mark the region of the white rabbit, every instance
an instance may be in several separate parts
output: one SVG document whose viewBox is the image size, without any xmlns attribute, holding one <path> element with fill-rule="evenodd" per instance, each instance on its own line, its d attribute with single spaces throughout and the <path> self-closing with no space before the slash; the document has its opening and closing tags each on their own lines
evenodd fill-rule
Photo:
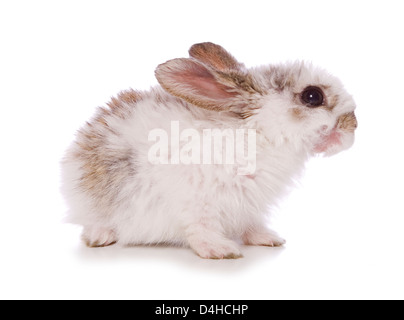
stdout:
<svg viewBox="0 0 404 320">
<path fill-rule="evenodd" d="M 89 247 L 106 246 L 116 242 L 122 244 L 151 244 L 164 243 L 189 246 L 202 258 L 237 258 L 242 256 L 238 240 L 248 245 L 278 246 L 286 242 L 266 226 L 266 214 L 289 189 L 301 173 L 307 160 L 315 154 L 331 155 L 348 148 L 353 144 L 357 123 L 354 112 L 355 104 L 338 79 L 324 71 L 305 63 L 300 63 L 266 66 L 248 69 L 220 46 L 210 43 L 201 43 L 190 47 L 190 58 L 173 59 L 156 67 L 156 77 L 161 85 L 146 92 L 130 90 L 122 92 L 104 108 L 99 108 L 94 118 L 81 129 L 62 162 L 62 191 L 69 206 L 68 221 L 84 226 L 82 237 Z M 235 161 L 222 163 L 216 159 L 211 162 L 195 161 L 206 156 L 202 152 L 212 150 L 201 145 L 199 141 L 173 137 L 179 133 L 190 129 L 194 136 L 205 137 L 206 130 L 213 129 L 237 131 L 254 133 L 254 154 L 238 158 L 241 149 L 237 147 Z M 167 132 L 168 139 L 153 139 L 151 132 Z M 193 162 L 183 163 L 191 145 Z M 201 150 L 200 155 L 192 148 L 199 145 Z M 162 146 L 158 152 L 152 153 L 157 144 Z M 248 165 L 246 173 L 239 170 Z M 235 142 L 243 145 L 245 140 Z"/>
</svg>

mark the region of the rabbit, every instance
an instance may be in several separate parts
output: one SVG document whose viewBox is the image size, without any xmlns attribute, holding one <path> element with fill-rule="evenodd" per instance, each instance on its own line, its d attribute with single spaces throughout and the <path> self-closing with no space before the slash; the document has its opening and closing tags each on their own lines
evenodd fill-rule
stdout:
<svg viewBox="0 0 404 320">
<path fill-rule="evenodd" d="M 242 257 L 241 244 L 259 246 L 281 246 L 286 242 L 278 234 L 267 227 L 267 219 L 273 207 L 291 190 L 304 171 L 305 163 L 312 157 L 318 155 L 330 156 L 352 147 L 357 126 L 354 101 L 337 78 L 307 62 L 298 62 L 248 68 L 219 45 L 207 42 L 193 45 L 189 51 L 189 57 L 170 60 L 156 67 L 155 75 L 159 84 L 147 91 L 126 90 L 111 99 L 107 106 L 98 108 L 95 116 L 78 131 L 76 139 L 68 149 L 61 163 L 62 177 L 62 191 L 68 207 L 67 221 L 83 226 L 82 239 L 89 247 L 100 247 L 115 244 L 125 245 L 166 244 L 191 248 L 199 257 L 207 259 L 232 259 Z M 251 140 L 255 147 L 253 154 L 245 157 L 246 144 L 235 153 L 245 153 L 232 163 L 213 161 L 205 163 L 192 156 L 195 161 L 186 163 L 179 161 L 178 154 L 184 155 L 182 148 L 190 140 L 173 138 L 178 133 L 187 130 L 199 135 L 201 145 L 204 130 L 243 130 L 245 138 L 251 132 Z M 168 136 L 156 138 L 151 132 L 166 132 Z M 153 153 L 152 149 L 160 143 L 161 149 Z"/>
</svg>

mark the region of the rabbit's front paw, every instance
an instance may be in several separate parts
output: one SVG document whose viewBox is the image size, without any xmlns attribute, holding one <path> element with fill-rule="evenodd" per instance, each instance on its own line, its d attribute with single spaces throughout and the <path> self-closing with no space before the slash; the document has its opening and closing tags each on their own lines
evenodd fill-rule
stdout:
<svg viewBox="0 0 404 320">
<path fill-rule="evenodd" d="M 90 247 L 101 247 L 108 246 L 113 244 L 117 242 L 116 236 L 114 231 L 110 229 L 102 227 L 85 227 L 82 234 L 82 238 L 86 245 Z"/>
<path fill-rule="evenodd" d="M 201 258 L 208 259 L 236 259 L 242 257 L 239 247 L 236 243 L 230 240 L 224 239 L 219 240 L 221 241 L 211 241 L 204 239 L 193 239 L 189 241 L 191 247 Z"/>
<path fill-rule="evenodd" d="M 276 247 L 284 245 L 287 242 L 273 231 L 271 230 L 266 230 L 264 231 L 250 231 L 245 233 L 242 238 L 244 243 L 247 245 L 264 246 Z"/>
</svg>

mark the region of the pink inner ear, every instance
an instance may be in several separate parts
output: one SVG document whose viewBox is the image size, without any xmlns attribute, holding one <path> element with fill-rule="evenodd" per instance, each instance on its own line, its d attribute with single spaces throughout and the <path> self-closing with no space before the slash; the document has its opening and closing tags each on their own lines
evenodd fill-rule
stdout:
<svg viewBox="0 0 404 320">
<path fill-rule="evenodd" d="M 231 88 L 224 85 L 218 82 L 212 73 L 204 66 L 199 64 L 192 61 L 188 61 L 187 69 L 182 70 L 175 75 L 176 81 L 180 83 L 185 84 L 193 91 L 202 96 L 210 99 L 217 100 L 228 99 L 233 97 L 237 94 L 233 92 L 228 92 Z"/>
</svg>

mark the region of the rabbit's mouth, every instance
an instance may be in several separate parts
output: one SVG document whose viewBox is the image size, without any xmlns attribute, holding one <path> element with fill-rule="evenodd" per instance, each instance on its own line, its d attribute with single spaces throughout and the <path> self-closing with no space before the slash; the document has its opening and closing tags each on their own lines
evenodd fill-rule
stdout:
<svg viewBox="0 0 404 320">
<path fill-rule="evenodd" d="M 341 138 L 342 134 L 338 129 L 336 125 L 328 134 L 322 134 L 320 140 L 320 142 L 314 146 L 314 152 L 319 153 L 323 153 L 333 147 L 337 147 L 337 146 L 341 145 Z"/>
<path fill-rule="evenodd" d="M 357 121 L 354 112 L 350 112 L 342 115 L 338 118 L 337 122 L 331 131 L 326 133 L 327 127 L 321 129 L 320 135 L 320 139 L 318 143 L 314 145 L 313 151 L 316 153 L 323 153 L 326 155 L 332 155 L 349 148 L 353 145 L 354 139 L 354 132 L 357 127 Z"/>
</svg>

